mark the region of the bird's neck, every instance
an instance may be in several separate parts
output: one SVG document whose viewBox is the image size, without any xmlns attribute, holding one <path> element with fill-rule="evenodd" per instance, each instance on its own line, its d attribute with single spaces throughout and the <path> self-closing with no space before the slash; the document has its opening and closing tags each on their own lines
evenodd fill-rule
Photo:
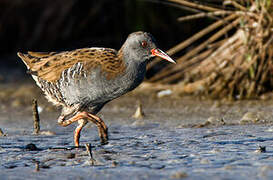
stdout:
<svg viewBox="0 0 273 180">
<path fill-rule="evenodd" d="M 120 58 L 124 61 L 126 68 L 129 71 L 127 72 L 138 73 L 133 71 L 144 71 L 145 74 L 146 68 L 147 60 L 141 59 L 140 58 L 136 53 L 128 51 L 129 50 L 125 51 L 127 50 L 123 47 L 118 51 L 118 58 Z"/>
<path fill-rule="evenodd" d="M 122 60 L 124 61 L 126 65 L 134 64 L 136 65 L 140 65 L 144 63 L 145 64 L 147 63 L 148 59 L 144 59 L 136 52 L 132 49 L 131 49 L 127 46 L 125 46 L 123 45 L 120 50 L 119 50 L 117 54 L 118 58 L 124 59 Z"/>
<path fill-rule="evenodd" d="M 124 49 L 124 47 L 122 47 L 118 52 L 118 56 L 124 61 L 126 68 L 126 73 L 124 74 L 125 80 L 132 83 L 132 84 L 129 89 L 133 89 L 140 84 L 143 80 L 145 76 L 146 72 L 146 68 L 147 60 L 140 60 L 138 56 L 132 52 L 131 52 L 128 50 Z"/>
</svg>

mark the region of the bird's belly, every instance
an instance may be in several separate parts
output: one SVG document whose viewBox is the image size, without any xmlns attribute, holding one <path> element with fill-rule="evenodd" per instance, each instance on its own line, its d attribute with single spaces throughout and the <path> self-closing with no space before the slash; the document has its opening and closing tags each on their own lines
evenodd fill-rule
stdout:
<svg viewBox="0 0 273 180">
<path fill-rule="evenodd" d="M 132 90 L 136 87 L 142 82 L 144 78 L 144 74 L 139 76 L 127 75 L 120 76 L 114 79 L 107 79 L 106 77 L 102 76 L 100 72 L 93 72 L 88 76 L 77 80 L 72 78 L 69 82 L 62 85 L 61 90 L 67 104 L 71 105 L 76 104 L 80 104 L 83 106 L 91 106 L 102 105 Z"/>
</svg>

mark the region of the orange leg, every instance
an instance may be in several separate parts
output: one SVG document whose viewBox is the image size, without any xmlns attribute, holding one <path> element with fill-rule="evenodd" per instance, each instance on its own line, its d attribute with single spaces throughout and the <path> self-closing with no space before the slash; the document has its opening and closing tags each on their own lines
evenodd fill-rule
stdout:
<svg viewBox="0 0 273 180">
<path fill-rule="evenodd" d="M 84 111 L 77 114 L 71 118 L 67 120 L 64 120 L 64 116 L 60 116 L 58 119 L 58 124 L 65 127 L 77 121 L 84 119 L 91 121 L 96 124 L 98 128 L 99 134 L 101 141 L 102 144 L 106 144 L 108 140 L 108 129 L 104 122 L 98 117 L 94 115 Z M 86 122 L 87 121 L 83 121 L 83 123 L 79 123 L 78 127 L 75 130 L 74 138 L 75 146 L 79 147 L 79 143 L 80 133 L 83 127 L 85 126 Z"/>
<path fill-rule="evenodd" d="M 80 135 L 82 129 L 87 123 L 87 121 L 82 119 L 83 120 L 78 120 L 79 125 L 77 126 L 74 132 L 74 143 L 76 147 L 79 147 L 79 143 Z"/>
<path fill-rule="evenodd" d="M 102 119 L 97 116 L 96 116 L 92 114 L 88 113 L 89 116 L 91 121 L 97 125 L 99 132 L 99 134 L 101 141 L 102 144 L 106 144 L 108 140 L 108 129 L 106 125 Z M 95 122 L 92 120 L 96 120 Z"/>
</svg>

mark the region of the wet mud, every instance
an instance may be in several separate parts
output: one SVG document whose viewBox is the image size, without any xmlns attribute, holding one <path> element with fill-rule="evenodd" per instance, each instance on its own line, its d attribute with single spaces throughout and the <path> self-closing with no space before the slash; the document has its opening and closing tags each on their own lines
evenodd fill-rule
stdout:
<svg viewBox="0 0 273 180">
<path fill-rule="evenodd" d="M 0 169 L 1 179 L 127 179 L 247 179 L 273 179 L 273 110 L 273 99 L 244 101 L 204 100 L 192 97 L 182 97 L 170 93 L 162 98 L 158 96 L 158 90 L 153 91 L 140 89 L 107 104 L 99 114 L 109 128 L 109 143 L 101 146 L 96 127 L 89 123 L 83 130 L 80 143 L 81 147 L 76 149 L 73 145 L 73 131 L 77 124 L 66 127 L 61 127 L 56 124 L 60 109 L 54 107 L 44 99 L 40 91 L 32 83 L 19 85 L 1 85 L 0 90 L 0 127 L 2 131 L 0 138 Z M 33 134 L 32 106 L 31 108 L 32 98 L 38 99 L 40 118 L 41 133 L 37 135 Z M 133 117 L 139 103 L 142 105 L 143 117 L 138 119 Z M 85 143 L 91 144 L 91 156 L 86 150 Z"/>
</svg>

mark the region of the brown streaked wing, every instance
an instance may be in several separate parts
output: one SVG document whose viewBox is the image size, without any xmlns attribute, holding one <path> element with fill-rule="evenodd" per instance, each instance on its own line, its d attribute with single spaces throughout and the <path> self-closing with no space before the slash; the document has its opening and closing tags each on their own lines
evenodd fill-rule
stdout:
<svg viewBox="0 0 273 180">
<path fill-rule="evenodd" d="M 87 72 L 91 69 L 95 67 L 97 66 L 95 65 L 100 65 L 101 70 L 101 74 L 102 72 L 108 80 L 113 79 L 119 75 L 123 74 L 125 71 L 125 67 L 126 69 L 125 63 L 123 60 L 122 55 L 121 53 L 116 51 L 116 50 L 106 48 L 102 51 L 100 51 L 96 54 L 95 61 L 90 61 L 88 60 L 84 62 L 84 70 L 87 70 Z"/>
<path fill-rule="evenodd" d="M 92 69 L 100 66 L 101 72 L 105 75 L 107 79 L 111 79 L 124 72 L 125 68 L 125 64 L 116 51 L 112 49 L 104 48 L 84 48 L 80 49 L 58 53 L 39 53 L 31 52 L 27 53 L 35 60 L 30 60 L 28 65 L 31 71 L 36 73 L 39 77 L 46 81 L 53 82 L 57 81 L 60 77 L 63 71 L 71 67 L 75 64 L 79 62 L 83 63 L 83 67 L 86 72 L 92 72 Z"/>
<path fill-rule="evenodd" d="M 57 54 L 57 52 L 36 52 L 28 51 L 28 54 L 31 56 L 38 58 L 43 58 L 51 56 Z"/>
</svg>

